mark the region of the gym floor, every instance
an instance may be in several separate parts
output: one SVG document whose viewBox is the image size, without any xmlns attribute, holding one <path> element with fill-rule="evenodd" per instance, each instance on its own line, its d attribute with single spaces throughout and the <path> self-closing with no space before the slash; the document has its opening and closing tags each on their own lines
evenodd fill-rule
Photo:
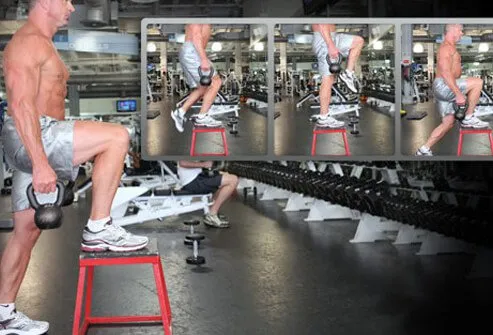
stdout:
<svg viewBox="0 0 493 335">
<path fill-rule="evenodd" d="M 198 226 L 197 230 L 207 236 L 200 249 L 207 263 L 201 268 L 186 264 L 185 259 L 193 251 L 182 243 L 189 227 L 182 224 L 185 219 L 200 218 L 200 212 L 126 227 L 133 232 L 146 235 L 157 240 L 165 273 L 173 317 L 173 335 L 274 334 L 389 334 L 433 334 L 457 331 L 472 333 L 490 325 L 488 315 L 492 308 L 493 281 L 489 279 L 465 279 L 473 260 L 472 256 L 455 254 L 432 256 L 417 256 L 418 245 L 395 246 L 388 242 L 361 244 L 348 243 L 355 233 L 358 222 L 346 220 L 304 223 L 307 212 L 282 212 L 284 202 L 255 200 L 251 194 L 245 201 L 240 191 L 238 196 L 225 205 L 222 212 L 231 219 L 232 228 L 219 230 Z M 64 210 L 65 220 L 61 229 L 44 232 L 32 254 L 32 260 L 17 300 L 17 308 L 36 319 L 48 320 L 51 324 L 50 334 L 71 334 L 77 281 L 80 237 L 89 212 L 90 195 Z M 93 315 L 140 314 L 157 314 L 159 310 L 151 266 L 114 266 L 95 270 Z M 154 325 L 143 327 L 92 327 L 87 334 L 163 334 L 162 327 Z M 4 213 L 10 209 L 10 196 L 3 196 L 0 201 Z M 1 233 L 0 250 L 4 248 L 9 233 Z"/>
<path fill-rule="evenodd" d="M 192 122 L 186 122 L 184 126 L 184 133 L 179 133 L 176 129 L 170 114 L 176 103 L 170 99 L 150 104 L 147 109 L 148 111 L 159 109 L 161 113 L 157 118 L 147 120 L 147 133 L 142 136 L 142 144 L 149 155 L 153 157 L 159 157 L 173 155 L 185 155 L 189 157 L 190 153 L 192 134 Z M 239 119 L 237 126 L 238 134 L 234 135 L 229 133 L 231 127 L 227 126 L 228 117 L 234 115 L 234 113 L 223 114 L 219 116 L 215 116 L 216 119 L 221 120 L 226 128 L 226 136 L 230 157 L 241 156 L 261 156 L 267 154 L 267 117 L 253 110 L 248 105 L 240 104 Z M 205 133 L 197 135 L 196 150 L 198 153 L 205 152 L 221 152 L 224 150 L 220 133 Z M 199 112 L 199 109 L 191 109 L 187 114 L 188 117 Z"/>
<path fill-rule="evenodd" d="M 311 156 L 313 129 L 315 124 L 309 121 L 311 115 L 319 113 L 319 109 L 312 109 L 308 101 L 297 111 L 296 104 L 300 98 L 283 97 L 282 101 L 275 104 L 275 111 L 282 114 L 274 121 L 274 143 L 276 155 Z M 378 112 L 366 105 L 359 110 L 360 116 L 358 126 L 360 132 L 357 136 L 350 133 L 352 127 L 348 126 L 349 116 L 345 114 L 335 116 L 337 120 L 345 121 L 350 152 L 352 156 L 393 155 L 395 144 L 395 119 L 387 114 Z M 324 134 L 317 136 L 317 155 L 344 155 L 344 144 L 340 133 Z"/>
<path fill-rule="evenodd" d="M 401 150 L 403 155 L 414 155 L 417 149 L 426 142 L 431 133 L 441 122 L 441 118 L 432 100 L 414 105 L 404 105 L 403 108 L 408 114 L 401 117 L 402 140 L 401 145 Z M 487 134 L 481 134 L 475 135 L 469 134 L 465 134 L 463 141 L 463 155 L 491 155 L 490 143 Z M 455 126 L 431 149 L 434 156 L 457 156 L 457 152 L 459 137 L 459 124 L 456 122 Z M 428 115 L 420 120 L 409 120 L 408 117 L 416 115 L 416 112 L 424 112 Z M 482 120 L 490 123 L 490 128 L 493 124 L 493 116 L 481 117 Z"/>
</svg>

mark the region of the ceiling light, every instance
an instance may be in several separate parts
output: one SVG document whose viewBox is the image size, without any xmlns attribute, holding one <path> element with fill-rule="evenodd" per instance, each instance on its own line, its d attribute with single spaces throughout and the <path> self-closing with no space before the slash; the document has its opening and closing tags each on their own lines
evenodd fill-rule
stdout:
<svg viewBox="0 0 493 335">
<path fill-rule="evenodd" d="M 480 43 L 478 48 L 478 52 L 487 52 L 489 49 L 489 44 L 487 43 Z"/>
<path fill-rule="evenodd" d="M 147 45 L 147 52 L 155 52 L 157 49 L 157 47 L 155 43 L 153 42 L 148 42 Z"/>
<path fill-rule="evenodd" d="M 375 41 L 373 45 L 373 49 L 378 50 L 382 50 L 383 48 L 383 42 L 379 40 L 377 41 Z"/>
<path fill-rule="evenodd" d="M 419 43 L 415 43 L 417 44 L 414 44 L 413 51 L 415 53 L 421 53 L 424 51 L 424 47 L 423 44 Z"/>
<path fill-rule="evenodd" d="M 222 44 L 219 42 L 216 42 L 212 43 L 212 44 L 211 48 L 213 52 L 218 52 L 222 50 Z"/>
</svg>

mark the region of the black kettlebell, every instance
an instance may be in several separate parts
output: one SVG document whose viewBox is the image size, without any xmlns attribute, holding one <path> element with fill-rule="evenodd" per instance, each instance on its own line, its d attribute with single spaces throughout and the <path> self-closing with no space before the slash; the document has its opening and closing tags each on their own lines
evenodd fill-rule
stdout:
<svg viewBox="0 0 493 335">
<path fill-rule="evenodd" d="M 453 104 L 454 109 L 455 113 L 455 119 L 459 121 L 460 121 L 464 120 L 468 107 L 468 103 L 467 101 L 463 104 L 457 104 L 455 101 Z"/>
<path fill-rule="evenodd" d="M 61 226 L 63 218 L 63 213 L 61 207 L 64 197 L 65 186 L 61 181 L 57 181 L 57 187 L 58 191 L 56 203 L 51 203 L 41 204 L 37 201 L 36 196 L 33 189 L 32 183 L 28 186 L 27 191 L 27 196 L 29 201 L 31 205 L 35 210 L 35 224 L 40 230 L 53 229 L 59 228 Z"/>
<path fill-rule="evenodd" d="M 342 68 L 341 69 L 342 57 L 340 53 L 339 53 L 337 58 L 334 63 L 328 54 L 327 53 L 326 59 L 329 66 L 329 71 L 334 74 L 340 72 Z"/>
<path fill-rule="evenodd" d="M 202 71 L 201 67 L 199 66 L 198 70 L 200 78 L 200 84 L 203 86 L 210 86 L 212 82 L 213 72 L 212 68 L 206 76 Z"/>
</svg>

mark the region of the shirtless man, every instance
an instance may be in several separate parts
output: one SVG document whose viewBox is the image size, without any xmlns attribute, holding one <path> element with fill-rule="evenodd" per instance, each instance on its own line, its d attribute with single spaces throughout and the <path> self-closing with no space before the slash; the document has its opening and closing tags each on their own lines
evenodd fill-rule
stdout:
<svg viewBox="0 0 493 335">
<path fill-rule="evenodd" d="M 437 56 L 437 68 L 436 75 L 433 85 L 433 93 L 437 103 L 437 109 L 442 118 L 441 124 L 433 130 L 428 140 L 417 151 L 415 155 L 420 156 L 432 156 L 431 148 L 435 144 L 454 126 L 455 116 L 453 105 L 454 100 L 458 105 L 466 103 L 466 94 L 469 105 L 467 110 L 465 119 L 461 121 L 461 127 L 481 128 L 488 127 L 488 123 L 480 120 L 472 114 L 479 100 L 483 84 L 482 78 L 461 78 L 461 56 L 457 53 L 456 45 L 460 40 L 463 35 L 463 26 L 460 24 L 447 24 L 445 27 L 445 33 L 444 40 L 439 48 Z"/>
<path fill-rule="evenodd" d="M 331 100 L 332 86 L 335 80 L 334 76 L 329 70 L 329 66 L 326 59 L 328 54 L 332 60 L 336 60 L 340 54 L 347 58 L 347 62 L 346 69 L 339 74 L 339 78 L 346 84 L 350 91 L 357 94 L 357 80 L 354 73 L 355 64 L 359 57 L 364 44 L 364 39 L 358 36 L 340 33 L 336 33 L 336 26 L 333 24 L 313 24 L 312 29 L 314 33 L 312 45 L 312 49 L 317 56 L 318 62 L 318 71 L 322 77 L 322 81 L 319 93 L 320 105 L 320 115 L 316 124 L 323 127 L 339 128 L 344 126 L 344 122 L 337 120 L 330 116 L 329 105 Z"/>
<path fill-rule="evenodd" d="M 185 79 L 192 91 L 182 107 L 172 111 L 171 116 L 175 122 L 175 126 L 179 132 L 183 132 L 184 116 L 196 101 L 203 97 L 202 105 L 195 122 L 198 126 L 217 127 L 223 124 L 219 121 L 214 119 L 208 115 L 208 111 L 213 103 L 222 84 L 220 77 L 214 70 L 210 61 L 207 56 L 206 51 L 207 44 L 211 36 L 212 27 L 208 24 L 188 24 L 185 29 L 185 42 L 180 50 L 179 57 L 180 63 L 185 76 Z M 200 85 L 199 66 L 204 75 L 207 75 L 211 70 L 213 75 L 210 86 L 204 86 Z"/>
<path fill-rule="evenodd" d="M 115 251 L 127 251 L 145 248 L 149 238 L 129 234 L 123 228 L 113 225 L 110 215 L 110 208 L 121 177 L 125 157 L 129 147 L 129 133 L 122 125 L 87 121 L 64 121 L 65 111 L 66 84 L 69 74 L 51 40 L 59 27 L 66 25 L 74 8 L 70 0 L 32 0 L 27 21 L 13 36 L 3 53 L 3 67 L 9 105 L 2 129 L 2 139 L 6 159 L 15 170 L 11 195 L 14 227 L 13 233 L 9 238 L 0 263 L 0 334 L 20 334 L 39 335 L 48 331 L 48 322 L 32 320 L 16 310 L 15 301 L 29 263 L 31 253 L 41 233 L 34 221 L 34 211 L 30 206 L 26 193 L 27 186 L 32 182 L 35 193 L 55 193 L 57 180 L 75 180 L 78 174 L 78 165 L 94 158 L 92 205 L 90 216 L 82 236 L 82 251 L 101 251 L 109 249 Z"/>
</svg>

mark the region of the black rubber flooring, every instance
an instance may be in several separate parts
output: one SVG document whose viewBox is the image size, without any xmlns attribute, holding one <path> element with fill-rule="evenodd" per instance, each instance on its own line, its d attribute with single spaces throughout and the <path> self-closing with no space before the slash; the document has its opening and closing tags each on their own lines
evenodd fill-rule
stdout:
<svg viewBox="0 0 493 335">
<path fill-rule="evenodd" d="M 208 261 L 201 269 L 187 264 L 184 259 L 193 252 L 182 243 L 188 228 L 181 223 L 187 218 L 200 218 L 199 212 L 126 227 L 133 232 L 147 235 L 157 240 L 164 268 L 173 316 L 173 335 L 271 334 L 389 334 L 446 334 L 453 331 L 472 332 L 488 326 L 493 303 L 491 299 L 493 281 L 465 279 L 473 260 L 469 255 L 416 256 L 418 245 L 395 246 L 390 243 L 352 244 L 348 242 L 355 234 L 357 221 L 341 220 L 318 222 L 304 222 L 307 212 L 282 212 L 282 202 L 254 200 L 250 195 L 246 201 L 240 196 L 223 206 L 222 212 L 231 219 L 232 228 L 223 230 L 210 229 L 200 225 L 197 230 L 207 236 L 199 251 Z M 80 235 L 89 212 L 90 196 L 65 209 L 66 219 L 61 229 L 44 232 L 32 254 L 32 260 L 17 300 L 17 308 L 31 317 L 51 322 L 51 334 L 71 334 L 77 281 Z M 93 315 L 152 314 L 159 312 L 151 266 L 115 266 L 97 269 L 95 274 Z M 164 334 L 160 326 L 133 327 L 93 327 L 88 334 Z M 9 211 L 9 196 L 0 199 L 3 212 Z M 9 233 L 1 233 L 0 250 L 4 248 Z"/>
</svg>

